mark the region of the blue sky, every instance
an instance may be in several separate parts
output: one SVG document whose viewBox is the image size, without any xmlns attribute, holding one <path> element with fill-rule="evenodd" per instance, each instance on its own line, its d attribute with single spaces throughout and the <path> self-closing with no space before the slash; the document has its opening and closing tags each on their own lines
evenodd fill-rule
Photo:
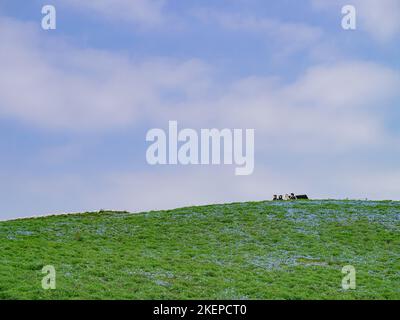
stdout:
<svg viewBox="0 0 400 320">
<path fill-rule="evenodd" d="M 40 1 L 4 0 L 0 8 L 0 219 L 57 213 L 110 209 L 135 211 L 171 208 L 188 205 L 269 199 L 275 193 L 307 193 L 314 198 L 344 198 L 399 199 L 400 169 L 399 165 L 400 39 L 400 3 L 395 0 L 339 0 L 269 1 L 253 0 L 205 1 L 109 0 L 89 1 L 67 0 Z M 147 130 L 155 127 L 167 129 L 169 120 L 177 120 L 180 128 L 254 128 L 256 132 L 255 171 L 251 176 L 237 177 L 230 166 L 149 166 L 145 160 Z M 341 28 L 341 7 L 351 2 L 357 8 L 357 30 L 347 32 Z M 55 5 L 57 12 L 57 30 L 41 30 L 41 7 L 46 4 Z"/>
</svg>

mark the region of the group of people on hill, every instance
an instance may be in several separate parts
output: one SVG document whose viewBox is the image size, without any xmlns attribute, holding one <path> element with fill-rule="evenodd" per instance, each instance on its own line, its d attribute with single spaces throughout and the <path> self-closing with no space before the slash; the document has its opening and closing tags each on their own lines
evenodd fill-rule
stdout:
<svg viewBox="0 0 400 320">
<path fill-rule="evenodd" d="M 289 194 L 285 194 L 285 196 L 279 195 L 274 195 L 273 197 L 273 201 L 283 201 L 301 199 L 308 199 L 308 196 L 306 195 L 297 195 L 297 197 L 294 193 L 290 193 L 290 196 Z"/>
</svg>

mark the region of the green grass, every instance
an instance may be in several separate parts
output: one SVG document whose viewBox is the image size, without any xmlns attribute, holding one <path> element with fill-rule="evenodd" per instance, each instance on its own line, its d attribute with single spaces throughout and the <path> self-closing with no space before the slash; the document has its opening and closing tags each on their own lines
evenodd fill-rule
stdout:
<svg viewBox="0 0 400 320">
<path fill-rule="evenodd" d="M 262 202 L 216 205 L 134 214 L 123 212 L 99 212 L 46 217 L 0 222 L 0 299 L 400 299 L 400 202 L 336 201 L 327 201 Z M 41 286 L 42 275 L 41 270 L 44 265 L 53 265 L 57 272 L 57 290 L 43 290 Z M 346 291 L 341 288 L 342 277 L 341 268 L 346 265 L 353 265 L 356 269 L 357 289 Z"/>
</svg>

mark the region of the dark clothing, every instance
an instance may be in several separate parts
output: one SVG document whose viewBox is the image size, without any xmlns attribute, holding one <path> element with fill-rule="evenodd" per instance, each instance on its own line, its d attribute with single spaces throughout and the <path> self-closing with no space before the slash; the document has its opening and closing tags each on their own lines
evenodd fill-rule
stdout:
<svg viewBox="0 0 400 320">
<path fill-rule="evenodd" d="M 307 195 L 297 195 L 296 198 L 299 199 L 309 199 Z"/>
</svg>

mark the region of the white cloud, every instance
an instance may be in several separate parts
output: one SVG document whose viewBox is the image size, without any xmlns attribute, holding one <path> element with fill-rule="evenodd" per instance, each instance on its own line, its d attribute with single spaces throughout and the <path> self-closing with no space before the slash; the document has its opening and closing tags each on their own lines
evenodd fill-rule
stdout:
<svg viewBox="0 0 400 320">
<path fill-rule="evenodd" d="M 284 22 L 279 20 L 267 17 L 259 17 L 237 13 L 233 13 L 219 12 L 208 9 L 204 9 L 195 11 L 195 16 L 196 16 L 206 23 L 215 23 L 223 28 L 234 31 L 242 31 L 257 34 L 265 38 L 265 41 L 272 39 L 278 43 L 282 50 L 278 53 L 281 55 L 289 54 L 302 49 L 308 48 L 319 40 L 321 39 L 323 33 L 320 28 L 301 23 Z"/>
<path fill-rule="evenodd" d="M 277 148 L 293 152 L 299 151 L 317 153 L 348 151 L 355 147 L 368 147 L 385 144 L 392 139 L 386 130 L 382 121 L 381 108 L 394 97 L 399 96 L 400 74 L 386 67 L 367 62 L 354 61 L 343 63 L 335 63 L 310 67 L 307 71 L 291 83 L 285 84 L 273 78 L 250 77 L 238 81 L 228 88 L 222 96 L 188 106 L 184 105 L 176 110 L 172 107 L 168 114 L 186 125 L 251 128 L 256 128 L 257 148 Z M 196 110 L 202 110 L 198 114 Z"/>
<path fill-rule="evenodd" d="M 355 3 L 360 6 L 361 22 L 365 21 L 365 29 L 378 39 L 386 41 L 391 40 L 400 34 L 400 2 L 397 0 L 359 0 Z"/>
<path fill-rule="evenodd" d="M 398 89 L 400 82 L 400 77 L 398 73 L 388 68 L 372 63 L 356 61 L 311 67 L 302 78 L 289 88 L 287 94 L 303 103 L 318 105 L 322 108 L 345 108 L 348 110 L 357 107 L 373 106 L 398 93 Z"/>
<path fill-rule="evenodd" d="M 337 15 L 341 12 L 340 9 L 343 5 L 350 4 L 354 5 L 356 7 L 358 20 L 357 27 L 367 32 L 375 39 L 381 42 L 387 42 L 394 39 L 400 35 L 400 1 L 396 0 L 354 0 L 350 2 L 345 0 L 312 0 L 312 4 L 319 9 L 329 10 L 333 14 Z"/>
<path fill-rule="evenodd" d="M 203 63 L 195 60 L 179 62 L 160 59 L 150 59 L 144 62 L 106 51 L 74 48 L 63 42 L 52 42 L 39 37 L 34 26 L 2 18 L 0 22 L 0 33 L 3 40 L 0 45 L 0 115 L 11 117 L 42 127 L 69 130 L 105 130 L 123 126 L 133 126 L 140 120 L 146 120 L 149 125 L 165 125 L 168 120 L 178 119 L 183 126 L 255 128 L 262 139 L 261 146 L 277 146 L 284 140 L 286 149 L 294 151 L 298 149 L 297 139 L 308 142 L 299 149 L 316 152 L 345 150 L 357 146 L 363 146 L 382 143 L 388 140 L 388 135 L 375 111 L 387 100 L 396 95 L 400 82 L 398 73 L 381 65 L 367 62 L 353 61 L 312 66 L 294 81 L 286 84 L 273 77 L 252 77 L 241 79 L 232 84 L 227 83 L 215 85 L 212 80 L 210 68 Z"/>
<path fill-rule="evenodd" d="M 74 48 L 60 41 L 50 41 L 39 35 L 35 25 L 15 21 L 11 19 L 0 18 L 0 70 L 0 115 L 13 117 L 42 127 L 79 130 L 108 129 L 131 124 L 147 115 L 158 112 L 169 96 L 183 96 L 196 93 L 199 88 L 207 87 L 207 65 L 195 60 L 177 61 L 158 59 L 150 59 L 146 61 L 137 61 L 126 56 L 99 50 Z"/>
</svg>

